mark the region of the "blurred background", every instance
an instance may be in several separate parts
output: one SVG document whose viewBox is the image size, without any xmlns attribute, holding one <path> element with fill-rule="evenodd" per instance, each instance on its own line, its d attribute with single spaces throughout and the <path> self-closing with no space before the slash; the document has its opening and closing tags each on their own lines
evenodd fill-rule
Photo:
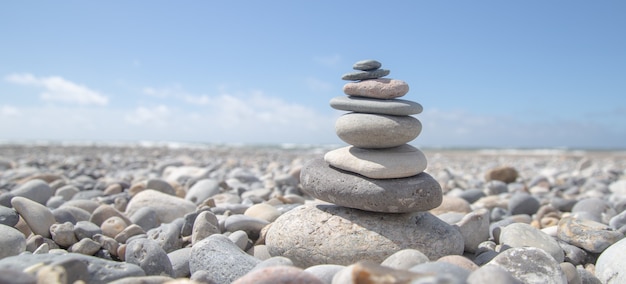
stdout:
<svg viewBox="0 0 626 284">
<path fill-rule="evenodd" d="M 0 10 L 0 142 L 56 141 L 61 142 L 160 142 L 247 144 L 344 144 L 334 133 L 334 121 L 343 113 L 329 107 L 329 99 L 343 95 L 341 75 L 352 71 L 353 62 L 374 58 L 392 73 L 387 77 L 407 81 L 411 91 L 403 98 L 423 104 L 424 112 L 416 116 L 424 124 L 422 133 L 412 144 L 423 147 L 466 148 L 527 148 L 624 149 L 626 142 L 626 2 L 618 1 L 289 1 L 114 1 L 98 2 L 72 1 L 15 1 L 2 3 Z"/>
</svg>

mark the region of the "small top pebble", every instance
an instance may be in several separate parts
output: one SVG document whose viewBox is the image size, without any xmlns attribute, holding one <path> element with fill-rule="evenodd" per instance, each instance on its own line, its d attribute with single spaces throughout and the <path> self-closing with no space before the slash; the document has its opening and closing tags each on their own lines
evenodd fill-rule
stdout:
<svg viewBox="0 0 626 284">
<path fill-rule="evenodd" d="M 367 60 L 362 60 L 357 62 L 353 65 L 353 69 L 356 70 L 368 71 L 377 69 L 381 67 L 383 65 L 378 61 L 370 59 L 369 59 Z"/>
</svg>

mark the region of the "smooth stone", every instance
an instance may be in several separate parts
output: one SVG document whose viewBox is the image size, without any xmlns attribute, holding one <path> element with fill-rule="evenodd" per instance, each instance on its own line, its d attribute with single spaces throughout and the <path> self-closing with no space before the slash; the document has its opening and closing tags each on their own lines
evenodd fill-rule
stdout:
<svg viewBox="0 0 626 284">
<path fill-rule="evenodd" d="M 114 238 L 128 226 L 129 224 L 126 222 L 121 218 L 117 216 L 114 216 L 107 219 L 102 223 L 100 227 L 102 231 L 102 234 L 112 238 Z"/>
<path fill-rule="evenodd" d="M 624 269 L 626 266 L 626 260 L 624 257 L 624 253 L 626 250 L 626 239 L 622 239 L 608 247 L 600 255 L 596 263 L 595 269 L 595 275 L 604 283 L 626 283 L 626 270 Z"/>
<path fill-rule="evenodd" d="M 503 268 L 498 266 L 492 265 L 485 265 L 474 271 L 466 278 L 467 284 L 475 284 L 496 283 L 519 284 L 523 284 L 520 280 L 514 277 L 513 275 Z"/>
<path fill-rule="evenodd" d="M 384 78 L 380 79 L 367 80 L 356 82 L 346 83 L 343 88 L 343 92 L 347 95 L 361 97 L 386 100 L 398 98 L 407 94 L 409 90 L 409 85 L 404 81 L 393 79 Z"/>
<path fill-rule="evenodd" d="M 275 207 L 269 204 L 265 203 L 260 203 L 250 206 L 244 213 L 244 215 L 256 218 L 265 220 L 269 222 L 272 222 L 281 215 L 281 212 Z"/>
<path fill-rule="evenodd" d="M 331 264 L 348 265 L 361 260 L 369 260 L 380 263 L 392 254 L 400 250 L 409 248 L 419 250 L 431 259 L 436 259 L 444 255 L 459 254 L 463 253 L 463 240 L 461 234 L 454 228 L 427 212 L 418 212 L 406 214 L 388 214 L 364 211 L 330 204 L 308 204 L 296 208 L 282 215 L 269 228 L 265 237 L 265 243 L 271 255 L 289 257 L 296 266 L 304 268 L 320 264 Z"/>
<path fill-rule="evenodd" d="M 80 191 L 76 186 L 72 185 L 66 185 L 60 188 L 58 188 L 55 192 L 55 196 L 59 196 L 63 198 L 63 200 L 68 201 L 72 199 L 72 197 Z"/>
<path fill-rule="evenodd" d="M 486 182 L 484 191 L 486 195 L 497 195 L 508 192 L 508 187 L 506 183 L 502 181 L 498 180 L 491 180 L 491 181 Z"/>
<path fill-rule="evenodd" d="M 17 224 L 19 220 L 19 216 L 17 212 L 11 208 L 3 206 L 0 206 L 0 224 L 5 225 L 11 227 L 15 226 Z"/>
<path fill-rule="evenodd" d="M 191 256 L 191 247 L 186 247 L 171 252 L 167 254 L 167 255 L 172 265 L 172 269 L 173 273 L 172 276 L 176 278 L 190 277 L 191 275 L 189 268 L 189 260 Z"/>
<path fill-rule="evenodd" d="M 78 221 L 74 226 L 74 233 L 76 237 L 78 240 L 86 238 L 92 238 L 94 235 L 103 233 L 99 226 L 88 221 Z"/>
<path fill-rule="evenodd" d="M 442 198 L 440 205 L 430 210 L 431 213 L 436 215 L 453 212 L 464 213 L 464 214 L 472 212 L 471 205 L 465 200 L 459 197 L 450 196 L 445 194 Z"/>
<path fill-rule="evenodd" d="M 477 265 L 471 260 L 466 257 L 459 255 L 448 255 L 450 256 L 445 256 L 438 259 L 437 262 L 444 262 L 452 264 L 458 266 L 471 272 L 476 270 L 480 267 Z"/>
<path fill-rule="evenodd" d="M 196 271 L 206 270 L 212 278 L 216 283 L 230 283 L 243 276 L 254 268 L 261 261 L 253 256 L 247 254 L 225 236 L 218 234 L 214 234 L 204 239 L 192 246 L 191 257 L 189 261 L 189 266 L 192 277 Z"/>
<path fill-rule="evenodd" d="M 459 197 L 466 200 L 467 202 L 471 204 L 480 199 L 481 198 L 485 197 L 486 195 L 483 190 L 475 188 L 473 189 L 469 189 L 465 190 L 460 194 L 457 196 Z"/>
<path fill-rule="evenodd" d="M 275 256 L 264 260 L 259 263 L 255 266 L 251 272 L 269 267 L 278 266 L 289 266 L 294 267 L 293 262 L 289 259 L 285 257 L 279 256 Z"/>
<path fill-rule="evenodd" d="M 241 230 L 237 230 L 239 231 L 232 232 L 228 237 L 232 242 L 236 244 L 239 248 L 245 251 L 248 247 L 250 241 L 248 237 L 247 233 Z"/>
<path fill-rule="evenodd" d="M 261 219 L 244 215 L 237 215 L 232 215 L 227 218 L 224 223 L 224 227 L 226 231 L 233 232 L 240 230 L 246 232 L 251 239 L 257 239 L 261 230 L 271 222 Z"/>
<path fill-rule="evenodd" d="M 426 274 L 433 273 L 436 275 L 443 275 L 452 276 L 455 282 L 464 283 L 471 272 L 471 271 L 463 268 L 457 265 L 445 262 L 428 262 L 426 263 L 420 264 L 410 268 L 408 271 L 421 274 Z"/>
<path fill-rule="evenodd" d="M 508 183 L 512 183 L 516 181 L 519 175 L 518 171 L 513 167 L 507 166 L 500 166 L 502 167 L 498 167 L 488 170 L 485 175 L 485 179 L 486 181 L 497 180 L 501 181 L 508 184 Z"/>
<path fill-rule="evenodd" d="M 48 208 L 41 204 L 24 197 L 16 196 L 11 201 L 11 205 L 24 220 L 33 233 L 40 235 L 47 238 L 51 236 L 49 228 L 56 222 L 52 213 Z"/>
<path fill-rule="evenodd" d="M 101 244 L 91 239 L 85 238 L 75 243 L 67 250 L 74 253 L 78 253 L 86 255 L 93 255 L 102 248 Z"/>
<path fill-rule="evenodd" d="M 611 193 L 622 195 L 626 195 L 626 179 L 622 179 L 611 183 L 609 186 L 609 189 Z"/>
<path fill-rule="evenodd" d="M 64 206 L 64 207 L 53 209 L 52 212 L 54 217 L 57 222 L 64 222 L 68 221 L 74 224 L 81 221 L 89 221 L 91 217 L 90 213 L 80 208 L 72 206 Z"/>
<path fill-rule="evenodd" d="M 611 207 L 609 203 L 599 198 L 588 198 L 580 200 L 575 204 L 571 210 L 573 217 L 584 219 L 588 219 L 597 222 L 604 223 L 608 223 L 611 217 L 615 216 L 616 212 Z M 604 217 L 607 216 L 608 218 Z"/>
<path fill-rule="evenodd" d="M 185 199 L 192 202 L 197 205 L 203 202 L 207 199 L 219 193 L 221 189 L 219 185 L 219 181 L 214 179 L 201 179 L 192 185 L 189 189 L 185 195 Z"/>
<path fill-rule="evenodd" d="M 90 213 L 91 214 L 101 205 L 98 201 L 92 200 L 84 200 L 80 199 L 78 200 L 71 200 L 64 203 L 60 208 L 71 206 L 79 208 L 84 210 Z"/>
<path fill-rule="evenodd" d="M 0 269 L 0 283 L 7 284 L 37 284 L 37 278 L 33 275 L 25 272 L 8 269 Z"/>
<path fill-rule="evenodd" d="M 169 223 L 177 218 L 184 217 L 184 215 L 195 210 L 196 206 L 193 202 L 174 196 L 170 195 L 154 190 L 147 189 L 136 194 L 129 202 L 126 209 L 125 214 L 132 217 L 135 212 L 144 207 L 152 208 L 156 212 L 159 223 Z"/>
<path fill-rule="evenodd" d="M 484 266 L 497 266 L 506 270 L 524 283 L 566 284 L 567 280 L 565 275 L 562 271 L 558 262 L 549 254 L 542 249 L 531 247 L 522 247 L 518 248 L 512 248 L 500 253 Z"/>
<path fill-rule="evenodd" d="M 136 239 L 127 244 L 125 255 L 125 262 L 137 265 L 143 269 L 147 275 L 173 276 L 172 263 L 170 262 L 166 252 L 161 248 L 157 242 L 151 239 Z"/>
<path fill-rule="evenodd" d="M 324 159 L 327 163 L 334 167 L 362 175 L 370 178 L 377 179 L 402 178 L 416 175 L 424 171 L 427 166 L 427 160 L 423 152 L 416 148 L 407 144 L 391 148 L 379 149 L 366 149 L 349 146 L 330 151 L 325 154 Z"/>
<path fill-rule="evenodd" d="M 402 116 L 413 115 L 421 113 L 423 109 L 422 105 L 416 102 L 402 99 L 380 99 L 355 96 L 341 96 L 330 99 L 330 105 L 331 107 L 338 110 L 350 111 L 362 113 L 382 114 Z"/>
<path fill-rule="evenodd" d="M 582 267 L 577 267 L 577 272 L 579 275 L 583 284 L 603 284 L 603 282 L 596 277 L 596 276 L 586 269 Z"/>
<path fill-rule="evenodd" d="M 48 199 L 53 196 L 54 192 L 52 188 L 45 181 L 38 179 L 33 179 L 21 185 L 15 189 L 10 192 L 15 196 L 20 196 L 29 199 L 38 203 L 42 205 L 45 205 Z"/>
<path fill-rule="evenodd" d="M 363 70 L 347 73 L 343 75 L 342 76 L 342 80 L 355 81 L 362 80 L 375 79 L 380 78 L 386 76 L 390 74 L 390 70 L 384 69 L 375 69 L 377 70 L 361 71 Z"/>
<path fill-rule="evenodd" d="M 487 209 L 481 208 L 465 215 L 460 221 L 455 224 L 462 235 L 464 240 L 464 251 L 472 253 L 476 252 L 481 243 L 489 239 L 489 212 Z"/>
<path fill-rule="evenodd" d="M 356 70 L 360 70 L 365 71 L 374 70 L 379 68 L 383 65 L 378 61 L 370 59 L 358 61 L 357 62 L 353 64 L 353 69 Z"/>
<path fill-rule="evenodd" d="M 424 211 L 434 208 L 440 205 L 442 201 L 442 193 L 440 184 L 428 174 L 424 172 L 414 176 L 400 179 L 372 179 L 353 173 L 333 168 L 326 163 L 321 157 L 311 160 L 303 166 L 301 173 L 301 184 L 303 191 L 318 199 L 342 206 L 376 212 L 397 213 Z"/>
<path fill-rule="evenodd" d="M 511 215 L 523 214 L 532 215 L 536 213 L 540 206 L 539 200 L 533 196 L 529 194 L 525 193 L 517 193 L 512 195 L 508 202 L 508 210 Z"/>
<path fill-rule="evenodd" d="M 103 259 L 97 257 L 84 255 L 75 253 L 68 253 L 64 254 L 22 254 L 17 256 L 9 257 L 0 260 L 0 269 L 10 269 L 16 271 L 22 271 L 34 265 L 48 265 L 57 262 L 72 260 L 76 259 L 83 262 L 88 263 L 87 268 L 88 278 L 86 283 L 108 283 L 121 278 L 136 276 L 141 276 L 145 275 L 144 271 L 136 265 L 124 262 L 120 262 Z"/>
<path fill-rule="evenodd" d="M 403 249 L 394 253 L 381 262 L 381 265 L 395 269 L 403 270 L 407 270 L 412 267 L 429 261 L 429 258 L 419 250 L 411 249 Z"/>
<path fill-rule="evenodd" d="M 569 262 L 575 265 L 582 265 L 587 263 L 590 256 L 588 252 L 583 249 L 573 245 L 567 243 L 561 240 L 557 239 L 558 244 L 562 249 L 564 253 L 564 261 Z"/>
<path fill-rule="evenodd" d="M 112 217 L 116 217 L 124 221 L 127 225 L 133 223 L 121 212 L 116 209 L 112 206 L 107 204 L 103 204 L 96 208 L 93 212 L 90 217 L 89 221 L 97 225 L 102 225 L 104 222 Z"/>
<path fill-rule="evenodd" d="M 623 238 L 625 235 L 618 231 L 615 231 L 606 225 L 598 222 L 584 219 L 578 219 L 570 217 L 565 217 L 560 220 L 558 224 L 557 235 L 560 240 L 579 247 L 594 253 L 599 253 L 603 251 L 608 247 Z"/>
<path fill-rule="evenodd" d="M 342 115 L 336 120 L 335 127 L 336 133 L 339 138 L 349 144 L 361 148 L 387 148 L 399 146 L 407 143 L 415 139 L 420 133 L 422 129 L 422 125 L 419 120 L 411 116 L 395 116 L 387 115 L 359 113 L 353 112 Z"/>
<path fill-rule="evenodd" d="M 176 182 L 180 184 L 184 184 L 188 180 L 198 180 L 207 177 L 211 170 L 211 168 L 200 167 L 192 166 L 185 166 L 171 165 L 164 167 L 162 175 L 163 179 L 169 182 Z"/>
<path fill-rule="evenodd" d="M 325 264 L 321 264 L 309 267 L 304 270 L 309 273 L 316 277 L 324 283 L 327 284 L 331 284 L 334 276 L 341 270 L 346 267 L 341 265 Z"/>
<path fill-rule="evenodd" d="M 195 219 L 193 225 L 191 237 L 192 245 L 193 245 L 211 235 L 221 233 L 218 220 L 214 213 L 210 211 L 202 211 Z"/>
<path fill-rule="evenodd" d="M 354 283 L 410 283 L 415 284 L 438 283 L 461 284 L 459 281 L 455 281 L 452 279 L 438 279 L 437 276 L 431 277 L 432 273 L 417 273 L 406 270 L 398 270 L 376 264 L 370 261 L 359 261 L 357 263 L 347 266 L 335 274 L 331 283 L 333 284 Z"/>
<path fill-rule="evenodd" d="M 118 257 L 122 260 L 124 258 L 124 254 L 120 255 L 118 254 L 118 250 L 120 246 L 120 243 L 119 243 L 114 239 L 110 237 L 105 236 L 101 234 L 97 234 L 93 235 L 92 239 L 99 244 L 100 244 L 101 248 L 108 251 L 113 255 Z"/>
<path fill-rule="evenodd" d="M 233 284 L 285 284 L 295 283 L 310 284 L 324 284 L 321 280 L 300 268 L 289 266 L 271 266 L 256 270 L 251 272 L 233 282 Z"/>
<path fill-rule="evenodd" d="M 152 178 L 154 179 L 149 179 L 146 184 L 146 189 L 151 189 L 170 195 L 176 195 L 176 191 L 172 186 L 171 184 L 164 180 L 158 179 L 156 179 Z"/>
<path fill-rule="evenodd" d="M 114 237 L 115 240 L 120 243 L 126 243 L 127 240 L 132 237 L 138 235 L 142 234 L 146 234 L 145 230 L 139 226 L 135 224 L 131 224 L 128 226 Z"/>
<path fill-rule="evenodd" d="M 7 257 L 18 255 L 26 250 L 26 238 L 21 232 L 16 229 L 6 225 L 0 224 L 0 259 Z"/>
<path fill-rule="evenodd" d="M 561 269 L 566 276 L 567 282 L 569 284 L 582 284 L 582 280 L 576 269 L 576 267 L 572 264 L 568 262 L 561 262 L 560 265 Z"/>
<path fill-rule="evenodd" d="M 620 213 L 614 216 L 610 219 L 608 223 L 611 228 L 615 230 L 617 230 L 622 227 L 625 226 L 626 226 L 626 210 L 625 210 Z"/>
<path fill-rule="evenodd" d="M 59 246 L 64 247 L 69 247 L 78 241 L 74 232 L 74 225 L 68 221 L 64 223 L 59 223 L 53 224 L 50 228 L 51 237 Z"/>
<path fill-rule="evenodd" d="M 538 229 L 530 225 L 522 223 L 515 223 L 503 227 L 499 236 L 499 241 L 501 245 L 505 245 L 513 248 L 522 247 L 533 247 L 542 249 L 551 255 L 559 263 L 564 261 L 564 254 L 563 250 L 555 239 L 544 233 Z"/>
<path fill-rule="evenodd" d="M 155 240 L 160 247 L 167 253 L 180 249 L 183 245 L 183 241 L 180 235 L 181 230 L 182 222 L 173 222 L 171 223 L 162 223 L 159 227 L 148 230 L 146 234 L 149 239 Z"/>
<path fill-rule="evenodd" d="M 146 231 L 159 226 L 160 224 L 158 219 L 157 212 L 152 208 L 148 207 L 144 207 L 136 210 L 132 216 L 128 219 L 134 224 L 136 224 L 143 228 Z"/>
</svg>

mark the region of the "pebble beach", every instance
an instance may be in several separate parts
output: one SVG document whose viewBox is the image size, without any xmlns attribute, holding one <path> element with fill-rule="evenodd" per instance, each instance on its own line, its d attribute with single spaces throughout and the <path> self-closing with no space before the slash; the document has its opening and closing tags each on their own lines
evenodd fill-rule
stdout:
<svg viewBox="0 0 626 284">
<path fill-rule="evenodd" d="M 626 279 L 625 260 L 621 254 L 625 250 L 626 214 L 626 151 L 526 150 L 464 150 L 422 149 L 428 160 L 426 172 L 440 184 L 443 194 L 440 205 L 426 212 L 385 214 L 358 210 L 346 215 L 329 203 L 316 199 L 302 190 L 301 170 L 311 161 L 319 158 L 334 147 L 297 146 L 278 146 L 94 144 L 75 145 L 45 144 L 0 144 L 0 283 L 366 283 L 512 283 L 624 283 Z M 385 243 L 395 235 L 382 230 L 384 223 L 414 221 L 425 222 L 431 218 L 444 225 L 422 229 L 458 236 L 446 238 L 444 248 L 434 244 L 439 240 L 425 239 L 395 247 Z M 310 253 L 276 255 L 267 234 L 276 222 L 289 224 L 323 240 L 323 246 L 318 243 L 298 244 Z M 342 218 L 321 220 L 337 231 L 347 229 L 362 232 L 358 237 L 328 238 L 323 228 L 308 232 L 305 222 L 297 218 L 307 207 L 322 208 Z M 318 246 L 329 247 L 346 257 L 326 256 L 320 259 Z M 451 247 L 463 248 L 452 253 L 447 250 Z M 408 222 L 402 228 L 417 224 Z"/>
</svg>

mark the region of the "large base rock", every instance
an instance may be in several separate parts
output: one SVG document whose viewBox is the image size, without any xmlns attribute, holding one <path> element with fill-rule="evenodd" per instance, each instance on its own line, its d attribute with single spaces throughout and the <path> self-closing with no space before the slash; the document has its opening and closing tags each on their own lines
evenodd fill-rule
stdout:
<svg viewBox="0 0 626 284">
<path fill-rule="evenodd" d="M 415 249 L 422 252 L 433 261 L 443 256 L 454 254 L 459 255 L 463 253 L 464 245 L 463 238 L 459 231 L 428 212 L 419 212 L 403 214 L 390 214 L 370 212 L 328 204 L 309 204 L 295 208 L 276 219 L 267 232 L 265 242 L 271 256 L 283 256 L 291 259 L 295 265 L 304 268 L 315 265 L 324 264 L 330 264 L 349 265 L 362 260 L 369 260 L 380 263 L 390 255 L 402 249 Z"/>
</svg>

